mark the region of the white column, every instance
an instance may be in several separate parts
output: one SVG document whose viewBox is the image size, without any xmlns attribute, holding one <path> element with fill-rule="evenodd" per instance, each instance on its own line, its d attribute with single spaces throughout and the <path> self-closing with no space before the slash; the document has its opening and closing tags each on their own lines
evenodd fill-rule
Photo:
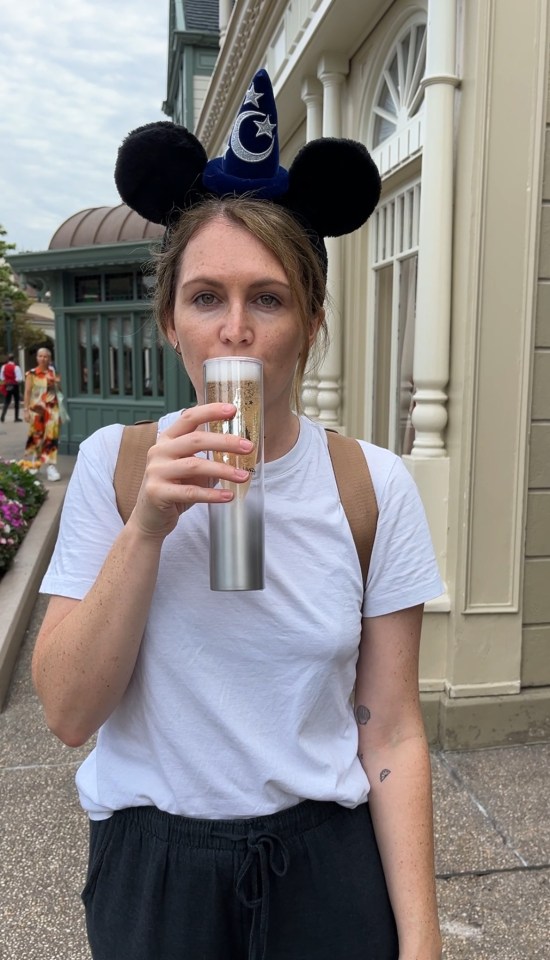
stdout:
<svg viewBox="0 0 550 960">
<path fill-rule="evenodd" d="M 325 242 L 328 255 L 328 290 L 331 300 L 331 313 L 329 320 L 330 346 L 320 370 L 317 397 L 319 412 L 318 419 L 327 426 L 340 427 L 342 418 L 341 386 L 342 370 L 342 324 L 343 302 L 341 242 L 339 238 L 327 238 Z M 349 60 L 339 54 L 325 53 L 319 61 L 317 75 L 323 86 L 323 136 L 339 138 L 342 134 L 342 112 L 341 97 L 342 85 L 349 71 Z"/>
<path fill-rule="evenodd" d="M 319 138 L 323 133 L 323 92 L 322 87 L 316 78 L 310 77 L 306 77 L 303 81 L 301 91 L 301 99 L 306 105 L 306 141 Z"/>
<path fill-rule="evenodd" d="M 411 457 L 434 458 L 446 456 L 444 433 L 447 422 L 447 395 L 445 391 L 449 377 L 449 350 L 451 305 L 454 106 L 455 88 L 459 82 L 455 74 L 456 46 L 456 0 L 429 0 L 425 86 L 425 127 L 422 166 L 422 191 L 419 232 L 418 286 L 413 375 L 415 386 L 415 407 L 411 416 L 416 433 Z"/>
<path fill-rule="evenodd" d="M 318 80 L 312 77 L 306 77 L 302 84 L 301 97 L 306 106 L 306 142 L 322 137 L 322 88 Z M 303 381 L 301 398 L 304 414 L 312 419 L 317 419 L 319 415 L 317 396 L 319 378 L 314 374 L 307 374 Z"/>
<path fill-rule="evenodd" d="M 222 46 L 233 6 L 232 0 L 219 0 L 219 19 L 220 47 Z"/>
</svg>

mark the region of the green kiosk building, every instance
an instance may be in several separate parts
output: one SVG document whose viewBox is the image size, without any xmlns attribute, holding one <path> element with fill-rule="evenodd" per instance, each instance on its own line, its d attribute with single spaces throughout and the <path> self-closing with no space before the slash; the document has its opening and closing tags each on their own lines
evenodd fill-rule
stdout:
<svg viewBox="0 0 550 960">
<path fill-rule="evenodd" d="M 113 207 L 91 208 L 75 214 L 62 224 L 54 234 L 46 252 L 14 254 L 10 261 L 20 280 L 50 293 L 50 305 L 54 311 L 56 331 L 55 364 L 60 375 L 70 420 L 63 426 L 59 449 L 66 453 L 76 453 L 80 442 L 101 426 L 116 422 L 131 423 L 141 419 L 157 419 L 165 412 L 194 402 L 192 387 L 172 350 L 160 340 L 153 323 L 149 298 L 148 269 L 155 243 L 162 235 L 162 227 L 144 220 L 123 204 Z"/>
</svg>

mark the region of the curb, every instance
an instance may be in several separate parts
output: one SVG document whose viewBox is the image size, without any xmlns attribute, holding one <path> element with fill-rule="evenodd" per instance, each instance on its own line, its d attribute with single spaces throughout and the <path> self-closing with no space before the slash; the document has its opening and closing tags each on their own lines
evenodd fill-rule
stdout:
<svg viewBox="0 0 550 960">
<path fill-rule="evenodd" d="M 0 609 L 2 613 L 0 620 L 0 711 L 3 710 L 14 667 L 36 600 L 40 584 L 50 559 L 56 539 L 61 510 L 67 486 L 66 482 L 48 486 L 48 496 L 35 516 L 10 568 L 0 582 Z"/>
</svg>

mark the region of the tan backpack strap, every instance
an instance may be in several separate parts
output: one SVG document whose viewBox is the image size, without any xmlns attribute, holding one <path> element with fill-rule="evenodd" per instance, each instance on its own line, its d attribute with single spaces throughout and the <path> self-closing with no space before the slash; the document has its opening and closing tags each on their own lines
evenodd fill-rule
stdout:
<svg viewBox="0 0 550 960">
<path fill-rule="evenodd" d="M 158 426 L 157 421 L 143 421 L 124 427 L 113 480 L 116 497 L 117 508 L 125 524 L 134 508 L 143 478 L 147 457 L 148 450 L 156 441 Z"/>
<path fill-rule="evenodd" d="M 378 507 L 370 473 L 364 453 L 359 443 L 354 439 L 343 436 L 331 430 L 327 430 L 328 447 L 340 497 L 353 537 L 359 558 L 364 584 L 366 584 L 378 517 Z"/>
</svg>

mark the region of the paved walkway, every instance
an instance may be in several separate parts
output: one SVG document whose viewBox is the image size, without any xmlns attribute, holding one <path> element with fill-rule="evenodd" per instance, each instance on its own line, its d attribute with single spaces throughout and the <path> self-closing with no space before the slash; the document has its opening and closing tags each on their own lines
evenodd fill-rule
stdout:
<svg viewBox="0 0 550 960">
<path fill-rule="evenodd" d="M 550 743 L 468 752 L 432 752 L 433 764 L 438 892 L 447 960 L 549 960 L 550 950 Z M 41 711 L 30 682 L 30 655 L 45 607 L 45 598 L 39 598 L 34 606 L 0 722 L 0 960 L 90 960 L 78 892 L 83 885 L 87 853 L 87 823 L 77 804 L 73 780 L 76 769 L 90 746 L 73 750 L 62 745 L 44 727 Z M 24 432 L 21 424 L 0 425 L 0 456 L 19 456 Z M 72 462 L 68 457 L 60 468 L 66 474 Z M 188 960 L 221 960 L 225 958 L 195 957 Z"/>
</svg>

